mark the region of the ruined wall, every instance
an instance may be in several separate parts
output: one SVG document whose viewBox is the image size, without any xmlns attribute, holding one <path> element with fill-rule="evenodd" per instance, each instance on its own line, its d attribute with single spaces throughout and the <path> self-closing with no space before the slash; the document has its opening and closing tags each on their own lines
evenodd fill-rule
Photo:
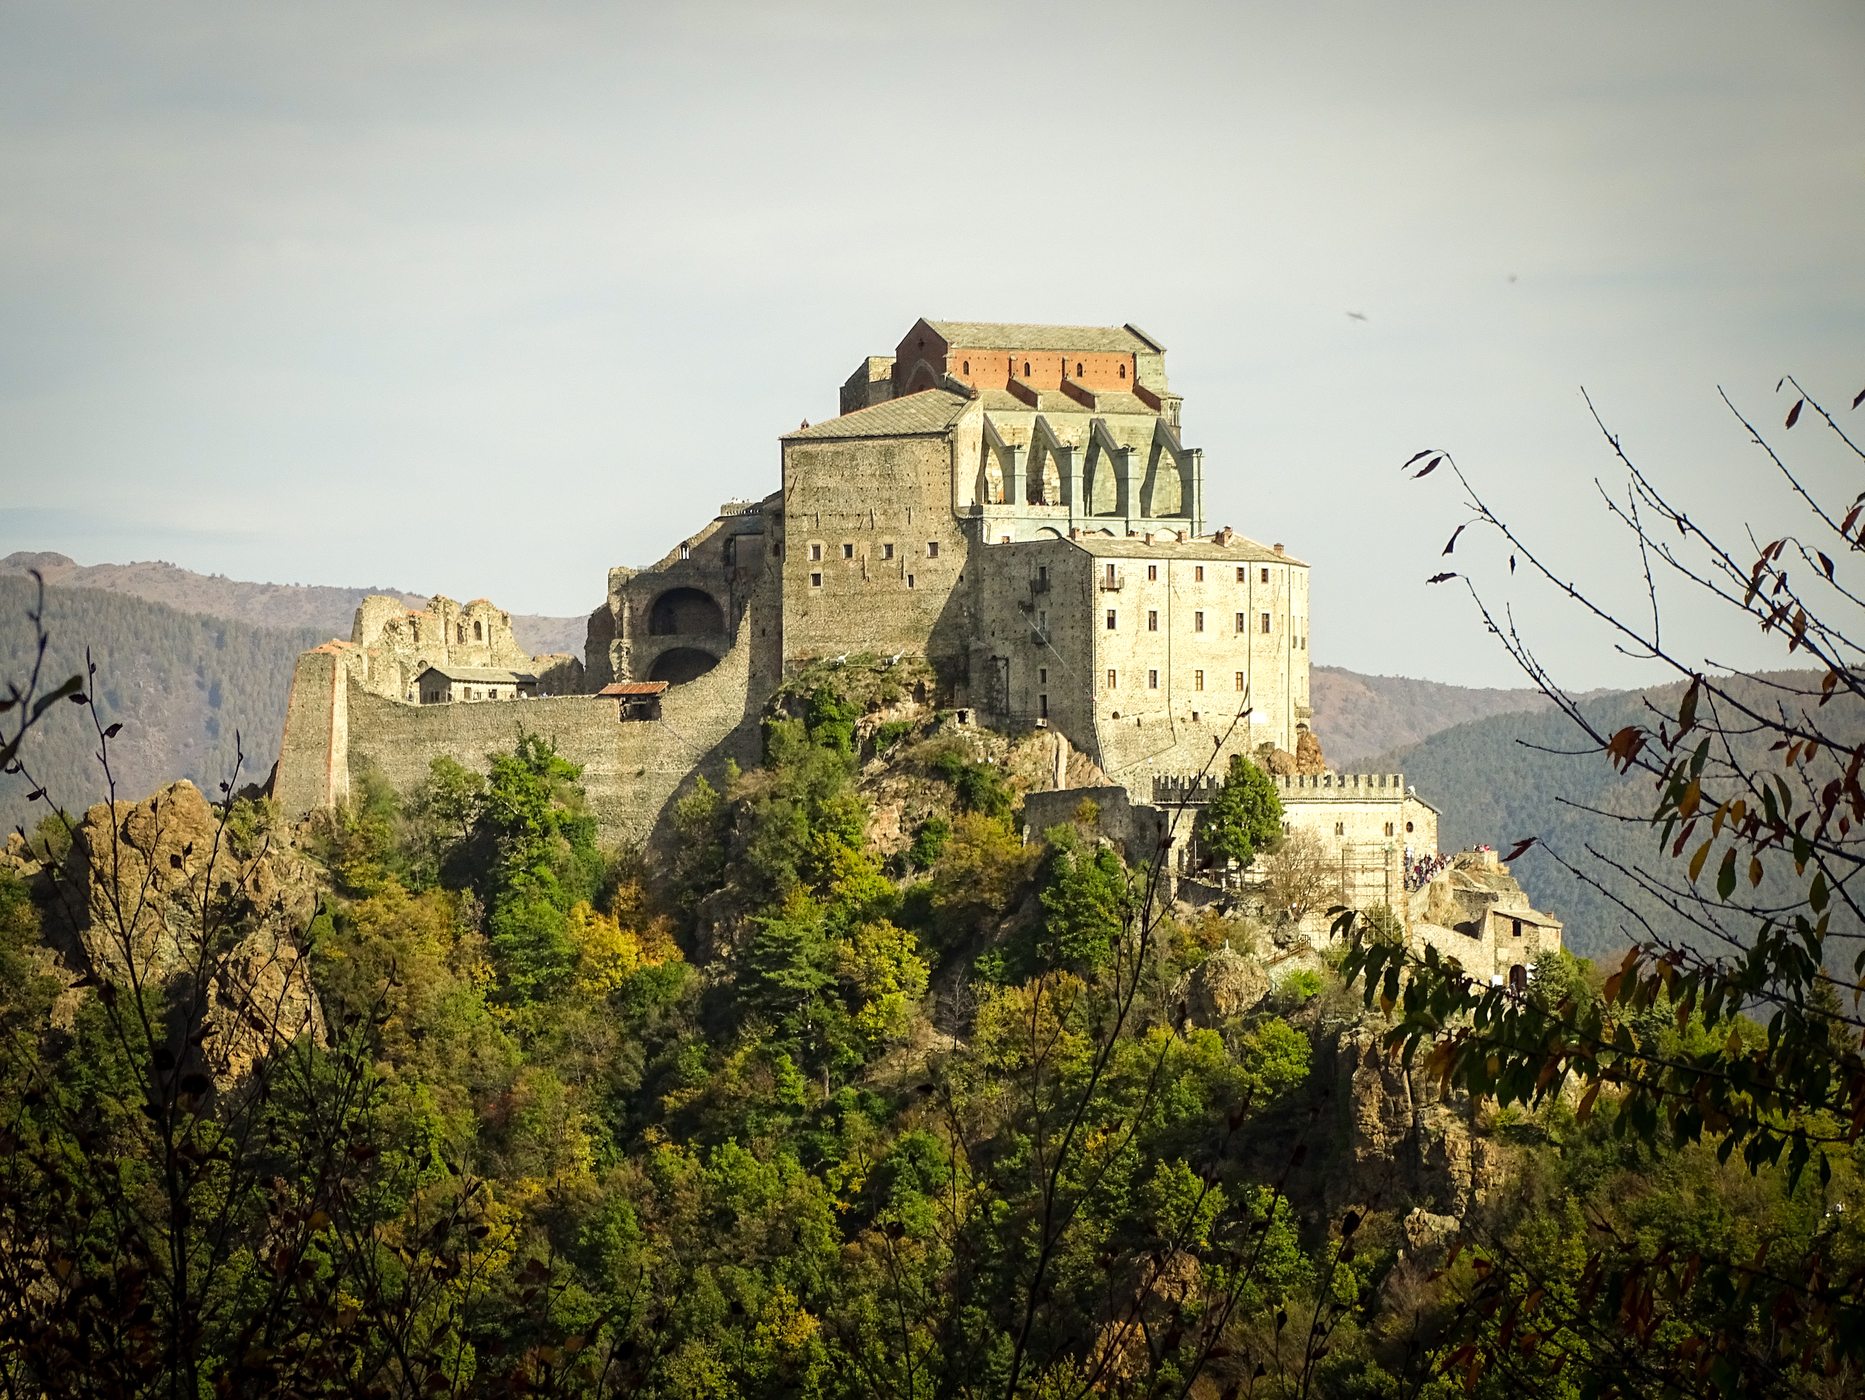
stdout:
<svg viewBox="0 0 1865 1400">
<path fill-rule="evenodd" d="M 363 684 L 375 694 L 413 701 L 416 679 L 429 665 L 483 667 L 536 674 L 542 693 L 580 693 L 584 688 L 583 667 L 575 657 L 530 655 L 515 641 L 508 613 L 486 599 L 477 599 L 463 605 L 438 594 L 422 609 L 409 609 L 392 596 L 370 595 L 356 610 L 350 641 L 363 654 Z"/>
<path fill-rule="evenodd" d="M 273 797 L 290 817 L 332 805 L 348 795 L 349 698 L 352 685 L 360 685 L 364 676 L 361 651 L 350 643 L 332 642 L 299 655 L 290 690 L 279 758 L 273 781 Z"/>
<path fill-rule="evenodd" d="M 749 693 L 751 646 L 743 637 L 717 668 L 696 680 L 671 688 L 663 698 L 661 721 L 620 722 L 615 702 L 588 695 L 491 704 L 418 707 L 398 703 L 351 686 L 347 696 L 350 717 L 345 763 L 350 767 L 366 762 L 381 771 L 397 789 L 406 790 L 426 778 L 432 759 L 443 755 L 483 773 L 490 753 L 510 749 L 520 729 L 548 738 L 563 756 L 583 767 L 582 785 L 606 841 L 645 842 L 666 803 L 694 771 L 721 763 L 728 754 L 747 765 L 756 762 L 760 746 L 756 717 L 764 696 Z"/>
<path fill-rule="evenodd" d="M 969 543 L 951 509 L 953 450 L 947 436 L 798 440 L 784 443 L 784 504 L 781 565 L 783 600 L 782 645 L 785 666 L 846 652 L 924 652 L 944 679 L 963 674 L 971 630 L 967 607 L 956 591 L 967 566 Z"/>
</svg>

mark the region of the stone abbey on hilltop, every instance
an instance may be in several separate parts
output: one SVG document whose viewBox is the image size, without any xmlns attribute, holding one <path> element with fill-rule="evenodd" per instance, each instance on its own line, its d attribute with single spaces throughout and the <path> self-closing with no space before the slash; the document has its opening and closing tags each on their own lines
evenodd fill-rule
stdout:
<svg viewBox="0 0 1865 1400">
<path fill-rule="evenodd" d="M 1399 902 L 1405 851 L 1436 853 L 1437 813 L 1393 774 L 1336 775 L 1322 770 L 1310 731 L 1308 566 L 1283 548 L 1205 524 L 1203 453 L 1181 437 L 1181 400 L 1167 384 L 1164 347 L 1136 326 L 1080 327 L 918 320 L 890 355 L 867 357 L 839 388 L 840 415 L 782 436 L 780 487 L 762 500 L 733 502 L 651 567 L 610 569 L 605 601 L 592 612 L 584 658 L 525 656 L 512 638 L 508 615 L 483 600 L 461 606 L 443 597 L 412 613 L 393 599 L 368 599 L 349 637 L 305 653 L 296 669 L 274 796 L 293 815 L 342 800 L 354 764 L 371 763 L 402 787 L 418 781 L 438 754 L 478 768 L 524 724 L 582 766 L 593 812 L 612 835 L 643 840 L 683 783 L 729 756 L 755 762 L 762 707 L 786 674 L 812 662 L 860 654 L 924 657 L 938 693 L 926 699 L 998 728 L 1054 730 L 1137 805 L 1194 800 L 1175 782 L 1233 754 L 1277 753 L 1289 822 L 1322 836 L 1364 897 Z M 1306 773 L 1287 773 L 1296 752 L 1311 757 Z"/>
</svg>

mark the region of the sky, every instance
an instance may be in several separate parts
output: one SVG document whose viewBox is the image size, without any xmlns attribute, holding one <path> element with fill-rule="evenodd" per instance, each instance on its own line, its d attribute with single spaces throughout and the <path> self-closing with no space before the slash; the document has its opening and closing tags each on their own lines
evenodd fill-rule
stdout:
<svg viewBox="0 0 1865 1400">
<path fill-rule="evenodd" d="M 514 612 L 585 613 L 603 599 L 607 567 L 654 560 L 728 501 L 775 489 L 780 432 L 834 415 L 837 386 L 866 354 L 888 353 L 916 318 L 1139 325 L 1164 344 L 1189 443 L 1205 449 L 1207 517 L 1311 562 L 1313 659 L 1358 670 L 1495 686 L 1522 682 L 1442 568 L 1469 568 L 1568 685 L 1634 684 L 1651 673 L 1471 533 L 1448 563 L 1439 552 L 1466 512 L 1447 469 L 1413 482 L 1398 467 L 1419 448 L 1444 448 L 1555 570 L 1625 609 L 1644 599 L 1637 558 L 1602 513 L 1595 478 L 1618 490 L 1614 456 L 1580 396 L 1583 386 L 1630 456 L 1712 527 L 1803 528 L 1773 469 L 1717 395 L 1720 385 L 1820 487 L 1851 500 L 1865 472 L 1808 421 L 1784 436 L 1788 372 L 1837 412 L 1865 385 L 1865 10 L 1847 3 L 1277 4 L 552 4 L 84 5 L 13 0 L 0 9 L 0 550 L 56 549 L 87 563 L 156 558 L 240 578 L 488 595 Z M 1768 660 L 1748 632 L 1678 598 L 1665 620 L 1703 656 L 1736 665 Z"/>
</svg>

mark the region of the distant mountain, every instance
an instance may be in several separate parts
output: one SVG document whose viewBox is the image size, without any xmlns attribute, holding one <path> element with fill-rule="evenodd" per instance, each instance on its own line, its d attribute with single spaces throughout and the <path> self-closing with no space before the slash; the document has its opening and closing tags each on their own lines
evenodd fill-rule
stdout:
<svg viewBox="0 0 1865 1400">
<path fill-rule="evenodd" d="M 1542 710 L 1550 703 L 1535 689 L 1478 689 L 1402 677 L 1365 675 L 1330 666 L 1314 666 L 1310 677 L 1314 729 L 1331 766 L 1340 771 L 1377 770 L 1367 759 L 1412 744 L 1448 727 L 1495 714 Z"/>
<path fill-rule="evenodd" d="M 124 726 L 109 748 L 119 797 L 136 800 L 176 777 L 187 777 L 212 796 L 233 774 L 236 730 L 246 757 L 236 780 L 239 786 L 266 780 L 277 754 L 291 676 L 298 653 L 327 639 L 328 629 L 268 627 L 183 612 L 127 594 L 59 587 L 46 590 L 48 650 L 42 675 L 48 689 L 85 669 L 87 647 L 97 670 L 90 689 L 98 722 Z M 98 743 L 89 708 L 59 702 L 29 738 L 22 756 L 30 778 L 0 775 L 0 831 L 33 826 L 49 812 L 45 803 L 26 801 L 34 782 L 69 809 L 79 810 L 106 795 L 105 776 L 95 759 Z M 33 662 L 35 638 L 27 616 L 37 591 L 23 575 L 0 575 L 0 678 L 23 681 Z"/>
<path fill-rule="evenodd" d="M 1532 835 L 1538 842 L 1511 866 L 1538 905 L 1563 917 L 1569 949 L 1588 955 L 1621 948 L 1641 935 L 1633 917 L 1605 894 L 1564 870 L 1553 855 L 1594 873 L 1611 888 L 1624 890 L 1624 880 L 1608 871 L 1599 855 L 1683 881 L 1683 861 L 1673 861 L 1646 820 L 1656 799 L 1649 775 L 1620 776 L 1601 754 L 1562 754 L 1580 747 L 1578 732 L 1566 717 L 1548 707 L 1539 711 L 1499 714 L 1453 726 L 1361 765 L 1373 771 L 1402 771 L 1419 795 L 1441 809 L 1440 846 L 1451 851 L 1486 843 L 1503 850 Z M 1611 733 L 1628 724 L 1654 724 L 1654 713 L 1675 715 L 1683 688 L 1679 684 L 1638 691 L 1607 693 L 1581 701 L 1581 709 L 1602 732 Z M 1865 705 L 1840 697 L 1822 712 L 1822 724 L 1849 745 L 1865 740 Z M 1751 768 L 1778 769 L 1779 755 L 1737 742 L 1738 756 Z M 1638 910 L 1666 933 L 1684 937 L 1682 920 L 1641 902 Z M 1757 681 L 1739 684 L 1749 702 L 1767 706 L 1775 697 Z M 1806 673 L 1772 673 L 1807 685 Z M 1786 899 L 1790 893 L 1784 883 L 1772 891 Z"/>
<path fill-rule="evenodd" d="M 81 565 L 61 553 L 20 551 L 0 559 L 0 574 L 19 574 L 36 567 L 49 585 L 126 594 L 183 611 L 270 628 L 310 628 L 320 633 L 318 640 L 349 636 L 356 607 L 367 594 L 389 594 L 412 606 L 424 605 L 429 596 L 391 587 L 350 588 L 256 583 L 197 573 L 164 561 Z M 513 630 L 520 644 L 535 654 L 563 652 L 582 657 L 587 619 L 513 614 Z"/>
</svg>

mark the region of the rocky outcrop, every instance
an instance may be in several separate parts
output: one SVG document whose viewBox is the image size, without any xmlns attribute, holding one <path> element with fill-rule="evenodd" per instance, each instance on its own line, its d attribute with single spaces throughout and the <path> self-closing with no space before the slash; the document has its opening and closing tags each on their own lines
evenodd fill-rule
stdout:
<svg viewBox="0 0 1865 1400">
<path fill-rule="evenodd" d="M 225 824 L 196 787 L 182 780 L 137 803 L 96 804 L 83 815 L 61 865 L 47 868 L 15 844 L 4 858 L 19 875 L 34 880 L 45 899 L 48 933 L 82 988 L 92 983 L 142 987 L 163 994 L 179 1042 L 205 1030 L 198 1043 L 202 1069 L 223 1087 L 243 1080 L 267 1050 L 306 1034 L 322 1038 L 323 1024 L 302 940 L 316 908 L 315 882 L 302 860 L 280 844 Z"/>
<path fill-rule="evenodd" d="M 1489 1203 L 1507 1180 L 1507 1163 L 1500 1147 L 1473 1122 L 1469 1100 L 1460 1093 L 1447 1100 L 1439 1097 L 1435 1083 L 1412 1074 L 1398 1058 L 1386 1055 L 1375 1027 L 1363 1023 L 1340 1033 L 1334 1047 L 1341 1101 L 1346 1105 L 1347 1170 L 1335 1188 L 1341 1200 L 1359 1200 L 1377 1209 L 1410 1200 L 1421 1214 L 1416 1227 L 1422 1235 L 1442 1236 L 1444 1218 L 1460 1220 Z"/>
<path fill-rule="evenodd" d="M 1299 736 L 1294 757 L 1296 774 L 1304 776 L 1316 776 L 1328 771 L 1327 761 L 1319 742 L 1312 732 L 1304 729 Z"/>
<path fill-rule="evenodd" d="M 1174 1001 L 1186 1026 L 1191 1028 L 1218 1029 L 1233 1018 L 1246 1014 L 1262 1004 L 1271 989 L 1268 974 L 1258 962 L 1233 950 L 1227 944 L 1213 952 L 1186 973 L 1174 987 Z"/>
</svg>

